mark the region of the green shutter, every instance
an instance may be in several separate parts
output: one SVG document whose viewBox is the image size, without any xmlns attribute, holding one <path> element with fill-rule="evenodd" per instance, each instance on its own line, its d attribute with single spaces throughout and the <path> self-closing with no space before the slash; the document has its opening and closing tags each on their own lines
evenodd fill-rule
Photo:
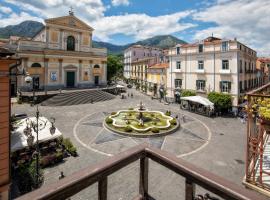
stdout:
<svg viewBox="0 0 270 200">
<path fill-rule="evenodd" d="M 231 82 L 228 82 L 228 88 L 230 92 L 231 89 Z"/>
<path fill-rule="evenodd" d="M 222 85 L 223 81 L 220 81 L 220 92 L 222 88 Z"/>
</svg>

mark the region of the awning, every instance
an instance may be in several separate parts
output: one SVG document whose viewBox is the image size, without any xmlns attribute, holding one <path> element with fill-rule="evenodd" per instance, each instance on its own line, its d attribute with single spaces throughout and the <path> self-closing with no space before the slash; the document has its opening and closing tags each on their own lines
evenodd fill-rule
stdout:
<svg viewBox="0 0 270 200">
<path fill-rule="evenodd" d="M 123 86 L 118 84 L 117 86 L 116 84 L 116 88 L 126 88 Z"/>
<path fill-rule="evenodd" d="M 18 128 L 14 131 L 11 134 L 11 152 L 13 152 L 28 147 L 27 141 L 27 137 L 24 133 L 24 129 L 25 129 L 27 125 L 26 120 L 28 119 L 23 119 L 17 122 L 18 126 Z M 40 127 L 44 127 L 44 129 L 40 130 L 38 135 L 39 141 L 39 143 L 52 140 L 57 138 L 61 136 L 63 134 L 56 128 L 54 135 L 53 133 L 53 136 L 50 132 L 51 123 L 50 122 L 47 118 L 43 117 L 40 117 L 39 119 L 39 123 Z M 32 134 L 34 137 L 33 145 L 34 144 L 36 143 L 36 134 L 32 128 Z M 30 118 L 28 118 L 29 120 L 35 122 L 36 120 L 35 116 Z M 44 126 L 45 124 L 45 128 Z"/>
<path fill-rule="evenodd" d="M 190 96 L 186 97 L 181 97 L 181 100 L 191 101 L 197 103 L 201 104 L 207 107 L 210 107 L 210 109 L 214 109 L 214 103 L 213 103 L 206 98 L 199 96 Z"/>
</svg>

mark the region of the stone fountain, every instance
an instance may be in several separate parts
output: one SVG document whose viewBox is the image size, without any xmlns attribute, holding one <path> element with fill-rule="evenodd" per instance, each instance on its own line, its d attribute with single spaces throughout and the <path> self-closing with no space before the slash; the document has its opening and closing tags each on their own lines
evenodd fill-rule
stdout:
<svg viewBox="0 0 270 200">
<path fill-rule="evenodd" d="M 147 110 L 146 109 L 141 100 L 140 102 L 138 110 L 139 112 L 139 117 L 138 118 L 140 122 L 143 122 L 143 111 Z"/>
</svg>

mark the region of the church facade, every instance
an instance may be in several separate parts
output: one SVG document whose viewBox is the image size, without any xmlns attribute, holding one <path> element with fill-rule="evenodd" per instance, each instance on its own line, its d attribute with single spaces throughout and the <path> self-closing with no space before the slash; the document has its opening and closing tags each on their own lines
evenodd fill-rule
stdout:
<svg viewBox="0 0 270 200">
<path fill-rule="evenodd" d="M 34 89 L 37 90 L 52 90 L 68 88 L 88 88 L 92 87 L 103 86 L 107 84 L 107 50 L 102 48 L 92 48 L 92 38 L 93 28 L 74 16 L 73 12 L 70 12 L 68 16 L 53 18 L 45 20 L 45 25 L 42 30 L 29 40 L 30 39 L 19 39 L 17 42 L 17 47 L 16 51 L 18 56 L 22 58 L 22 66 L 29 74 L 32 78 L 32 83 L 28 84 L 24 82 L 24 78 L 18 79 L 18 89 L 22 91 Z"/>
</svg>

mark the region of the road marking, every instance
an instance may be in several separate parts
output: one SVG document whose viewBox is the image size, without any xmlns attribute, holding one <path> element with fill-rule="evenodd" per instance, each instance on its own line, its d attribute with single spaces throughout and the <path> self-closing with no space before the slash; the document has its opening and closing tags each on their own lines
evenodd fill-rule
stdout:
<svg viewBox="0 0 270 200">
<path fill-rule="evenodd" d="M 110 156 L 114 156 L 111 154 L 109 154 L 98 150 L 93 148 L 92 147 L 87 145 L 78 138 L 76 130 L 77 128 L 81 122 L 82 121 L 86 118 L 98 113 L 100 112 L 96 112 L 91 114 L 90 114 L 83 117 L 78 121 L 77 122 L 74 126 L 73 129 L 73 134 L 75 138 L 81 145 L 90 150 L 94 152 L 99 153 L 103 155 Z"/>
</svg>

